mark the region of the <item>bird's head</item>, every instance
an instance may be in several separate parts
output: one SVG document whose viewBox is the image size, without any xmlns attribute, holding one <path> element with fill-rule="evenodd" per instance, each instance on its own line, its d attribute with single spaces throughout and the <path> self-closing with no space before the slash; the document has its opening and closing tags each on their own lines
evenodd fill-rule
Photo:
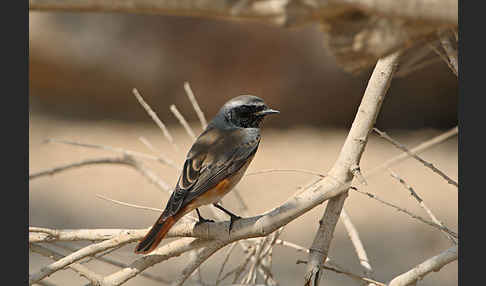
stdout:
<svg viewBox="0 0 486 286">
<path fill-rule="evenodd" d="M 242 95 L 232 99 L 225 103 L 218 113 L 218 116 L 224 117 L 226 121 L 238 127 L 247 128 L 259 128 L 261 123 L 266 115 L 273 114 L 277 114 L 281 112 L 269 108 L 262 99 L 256 96 L 248 95 Z"/>
</svg>

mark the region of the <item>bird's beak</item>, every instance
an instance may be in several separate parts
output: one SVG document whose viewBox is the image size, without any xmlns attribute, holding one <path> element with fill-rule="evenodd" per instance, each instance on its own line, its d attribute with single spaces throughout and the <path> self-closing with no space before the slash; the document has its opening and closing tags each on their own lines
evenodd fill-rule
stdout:
<svg viewBox="0 0 486 286">
<path fill-rule="evenodd" d="M 266 109 L 265 109 L 261 111 L 255 113 L 255 115 L 260 116 L 262 116 L 270 114 L 276 114 L 280 113 L 280 111 L 268 108 Z"/>
</svg>

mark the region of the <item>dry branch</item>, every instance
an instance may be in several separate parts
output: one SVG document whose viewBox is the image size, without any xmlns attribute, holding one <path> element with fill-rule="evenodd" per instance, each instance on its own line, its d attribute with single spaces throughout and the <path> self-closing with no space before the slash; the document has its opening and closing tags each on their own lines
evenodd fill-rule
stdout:
<svg viewBox="0 0 486 286">
<path fill-rule="evenodd" d="M 443 172 L 436 167 L 431 163 L 426 161 L 420 157 L 416 154 L 413 153 L 409 150 L 405 146 L 389 136 L 389 135 L 384 132 L 383 132 L 376 128 L 372 128 L 378 135 L 386 140 L 396 147 L 405 152 L 410 156 L 420 162 L 425 166 L 445 179 L 448 183 L 458 187 L 458 184 Z"/>
<path fill-rule="evenodd" d="M 350 171 L 358 166 L 369 135 L 374 125 L 383 101 L 398 64 L 400 53 L 396 53 L 388 57 L 379 60 L 376 65 L 369 81 L 359 108 L 347 137 L 336 162 L 331 169 L 327 177 L 323 179 L 332 178 L 334 180 L 349 184 L 353 178 L 353 173 Z M 320 277 L 320 265 L 325 261 L 332 238 L 335 225 L 338 219 L 347 194 L 343 194 L 329 202 L 324 215 L 320 222 L 319 229 L 314 239 L 311 249 L 316 249 L 316 252 L 310 252 L 309 257 L 309 262 L 305 276 L 305 285 L 318 285 Z M 328 211 L 329 206 L 333 207 Z"/>
<path fill-rule="evenodd" d="M 251 20 L 283 27 L 296 27 L 309 23 L 320 24 L 325 37 L 325 43 L 344 69 L 351 72 L 360 71 L 371 66 L 379 59 L 402 49 L 411 47 L 416 43 L 428 42 L 436 38 L 436 32 L 442 29 L 456 28 L 458 23 L 458 5 L 456 0 L 415 0 L 399 1 L 377 0 L 317 0 L 305 1 L 271 0 L 251 1 L 241 0 L 91 0 L 29 0 L 30 11 L 62 11 L 143 13 L 231 20 Z"/>
<path fill-rule="evenodd" d="M 374 273 L 363 244 L 361 240 L 358 232 L 351 220 L 344 207 L 341 213 L 341 219 L 344 225 L 348 235 L 352 243 L 360 263 L 364 267 L 366 276 L 373 278 Z"/>
<path fill-rule="evenodd" d="M 102 276 L 92 271 L 86 267 L 80 264 L 76 263 L 71 263 L 68 267 L 77 273 L 81 276 L 89 280 L 92 285 L 101 285 L 101 281 L 104 280 Z M 65 257 L 64 256 L 46 247 L 34 244 L 30 244 L 29 247 L 30 250 L 57 261 Z"/>
<path fill-rule="evenodd" d="M 42 171 L 29 175 L 29 179 L 35 179 L 44 176 L 49 175 L 53 175 L 63 171 L 69 170 L 75 168 L 87 166 L 91 165 L 108 164 L 119 164 L 129 166 L 133 168 L 145 177 L 148 181 L 156 186 L 160 189 L 168 192 L 170 188 L 168 184 L 157 176 L 154 172 L 145 167 L 141 161 L 137 160 L 131 155 L 126 154 L 122 157 L 101 158 L 95 159 L 90 159 L 65 165 Z"/>
<path fill-rule="evenodd" d="M 409 158 L 411 158 L 410 154 L 418 154 L 445 141 L 458 134 L 458 126 L 457 126 L 439 135 L 428 140 L 409 150 L 409 152 L 405 152 L 386 161 L 380 165 L 374 168 L 367 172 L 365 177 L 369 178 L 380 173 L 388 168 L 393 166 Z"/>
<path fill-rule="evenodd" d="M 409 271 L 398 276 L 391 281 L 388 285 L 391 286 L 403 286 L 410 285 L 423 278 L 424 276 L 433 271 L 437 272 L 445 265 L 457 259 L 458 257 L 458 246 L 454 246 L 439 254 L 429 259 L 418 265 Z"/>
<path fill-rule="evenodd" d="M 446 228 L 444 224 L 440 221 L 437 218 L 430 209 L 425 203 L 422 199 L 409 184 L 395 173 L 394 172 L 390 170 L 391 176 L 396 179 L 401 183 L 404 188 L 408 190 L 414 199 L 416 199 L 422 209 L 426 210 L 425 211 L 432 220 L 435 223 L 445 228 Z M 457 244 L 457 240 L 446 232 L 442 231 L 445 235 L 446 237 L 452 241 L 452 243 Z"/>
<path fill-rule="evenodd" d="M 327 257 L 329 251 L 335 228 L 345 201 L 347 194 L 343 194 L 331 199 L 327 204 L 325 212 L 322 218 L 319 222 L 319 227 L 309 251 L 309 262 L 307 265 L 306 273 L 304 277 L 304 285 L 309 286 L 317 286 L 322 275 L 321 268 L 321 264 L 323 264 Z"/>
<path fill-rule="evenodd" d="M 177 152 L 179 149 L 173 138 L 165 125 L 159 118 L 155 112 L 152 109 L 145 101 L 138 91 L 135 87 L 132 91 L 134 95 L 141 105 L 161 130 L 163 134 L 165 137 L 174 148 Z"/>
</svg>

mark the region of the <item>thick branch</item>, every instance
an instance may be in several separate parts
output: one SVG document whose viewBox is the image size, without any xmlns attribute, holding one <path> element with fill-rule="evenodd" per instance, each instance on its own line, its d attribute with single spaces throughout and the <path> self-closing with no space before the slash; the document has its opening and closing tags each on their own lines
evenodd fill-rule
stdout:
<svg viewBox="0 0 486 286">
<path fill-rule="evenodd" d="M 315 19 L 318 14 L 336 14 L 345 7 L 363 10 L 369 13 L 387 15 L 421 21 L 429 21 L 457 25 L 458 19 L 458 5 L 456 0 L 415 0 L 399 1 L 377 0 L 335 0 L 293 1 L 291 6 L 288 1 L 273 1 L 269 0 L 257 1 L 211 0 L 180 0 L 176 1 L 164 0 L 66 0 L 62 1 L 56 0 L 29 0 L 29 9 L 43 11 L 68 11 L 91 12 L 115 12 L 161 14 L 171 15 L 231 19 L 252 19 L 274 24 L 281 25 L 285 23 L 289 15 L 302 18 Z"/>
<path fill-rule="evenodd" d="M 349 184 L 353 177 L 351 170 L 359 165 L 360 160 L 370 133 L 374 125 L 383 101 L 396 69 L 400 53 L 396 53 L 378 61 L 372 74 L 356 116 L 339 156 L 329 173 L 329 177 L 344 183 Z M 328 254 L 328 250 L 333 236 L 333 232 L 343 206 L 347 194 L 343 194 L 329 202 L 326 211 L 321 220 L 319 229 L 315 237 L 311 248 L 318 251 L 311 251 L 309 255 L 309 262 L 305 276 L 305 285 L 318 285 L 320 278 L 320 266 L 325 260 Z M 330 206 L 332 211 L 328 211 Z"/>
<path fill-rule="evenodd" d="M 309 261 L 304 279 L 306 286 L 314 285 L 318 285 L 322 275 L 321 266 L 325 261 L 327 257 L 334 232 L 337 223 L 347 195 L 347 193 L 345 193 L 329 200 L 324 214 L 322 218 L 319 222 L 319 227 L 309 251 Z"/>
</svg>

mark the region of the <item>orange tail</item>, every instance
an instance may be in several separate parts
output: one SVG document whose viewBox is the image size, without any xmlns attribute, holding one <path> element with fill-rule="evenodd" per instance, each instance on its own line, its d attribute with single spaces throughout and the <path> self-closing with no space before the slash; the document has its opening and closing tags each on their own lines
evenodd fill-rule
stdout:
<svg viewBox="0 0 486 286">
<path fill-rule="evenodd" d="M 174 225 L 177 220 L 173 217 L 169 217 L 163 220 L 161 216 L 152 227 L 142 240 L 140 241 L 135 250 L 135 253 L 140 254 L 146 254 L 152 252 L 156 248 L 172 226 Z"/>
</svg>

